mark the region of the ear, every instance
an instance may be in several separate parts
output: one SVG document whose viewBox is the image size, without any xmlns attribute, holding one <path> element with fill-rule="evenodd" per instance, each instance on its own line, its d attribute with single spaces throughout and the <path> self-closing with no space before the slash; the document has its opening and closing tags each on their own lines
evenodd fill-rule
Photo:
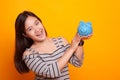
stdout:
<svg viewBox="0 0 120 80">
<path fill-rule="evenodd" d="M 21 34 L 25 37 L 26 37 L 28 36 L 24 33 Z"/>
<path fill-rule="evenodd" d="M 80 26 L 84 26 L 86 24 L 82 21 L 80 21 Z"/>
</svg>

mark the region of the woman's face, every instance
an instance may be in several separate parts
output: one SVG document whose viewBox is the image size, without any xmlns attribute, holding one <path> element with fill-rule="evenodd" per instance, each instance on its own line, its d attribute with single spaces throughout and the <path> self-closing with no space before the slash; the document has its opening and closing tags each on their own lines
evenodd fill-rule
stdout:
<svg viewBox="0 0 120 80">
<path fill-rule="evenodd" d="M 25 34 L 26 32 L 25 36 L 29 38 L 30 38 L 35 42 L 43 41 L 46 37 L 45 29 L 44 28 L 42 24 L 37 18 L 32 16 L 28 16 L 25 22 Z"/>
</svg>

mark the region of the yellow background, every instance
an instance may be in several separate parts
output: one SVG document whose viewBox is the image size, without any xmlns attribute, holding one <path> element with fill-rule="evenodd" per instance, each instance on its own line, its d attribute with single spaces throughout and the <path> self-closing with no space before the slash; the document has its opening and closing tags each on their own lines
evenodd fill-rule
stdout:
<svg viewBox="0 0 120 80">
<path fill-rule="evenodd" d="M 14 52 L 15 33 L 14 26 L 15 20 L 18 14 L 24 10 L 28 10 L 33 12 L 39 16 L 42 20 L 45 27 L 48 33 L 49 37 L 53 37 L 62 36 L 66 38 L 69 42 L 71 41 L 77 29 L 80 20 L 81 21 L 82 20 L 86 22 L 88 21 L 92 22 L 94 33 L 93 37 L 90 39 L 85 41 L 84 50 L 85 48 L 85 57 L 84 62 L 81 68 L 76 68 L 70 65 L 69 64 L 70 70 L 69 69 L 70 72 L 71 80 L 120 80 L 120 28 L 120 19 L 120 1 L 118 0 L 2 0 L 0 3 L 0 80 L 33 80 L 34 76 L 32 73 L 24 74 L 22 75 L 17 72 L 14 66 L 13 60 Z"/>
</svg>

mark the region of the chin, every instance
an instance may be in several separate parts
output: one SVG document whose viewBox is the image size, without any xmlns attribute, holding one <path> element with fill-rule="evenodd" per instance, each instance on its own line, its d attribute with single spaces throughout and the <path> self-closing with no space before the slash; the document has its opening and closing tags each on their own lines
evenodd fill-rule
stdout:
<svg viewBox="0 0 120 80">
<path fill-rule="evenodd" d="M 38 40 L 38 41 L 42 42 L 42 41 L 46 40 L 46 36 L 43 37 Z"/>
</svg>

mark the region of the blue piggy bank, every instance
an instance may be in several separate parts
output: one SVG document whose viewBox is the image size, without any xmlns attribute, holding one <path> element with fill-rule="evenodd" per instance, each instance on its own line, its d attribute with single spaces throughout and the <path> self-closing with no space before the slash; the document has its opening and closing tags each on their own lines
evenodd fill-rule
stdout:
<svg viewBox="0 0 120 80">
<path fill-rule="evenodd" d="M 78 32 L 80 36 L 87 36 L 92 33 L 92 26 L 91 22 L 84 23 L 83 21 L 80 21 L 80 23 L 78 27 Z"/>
</svg>

